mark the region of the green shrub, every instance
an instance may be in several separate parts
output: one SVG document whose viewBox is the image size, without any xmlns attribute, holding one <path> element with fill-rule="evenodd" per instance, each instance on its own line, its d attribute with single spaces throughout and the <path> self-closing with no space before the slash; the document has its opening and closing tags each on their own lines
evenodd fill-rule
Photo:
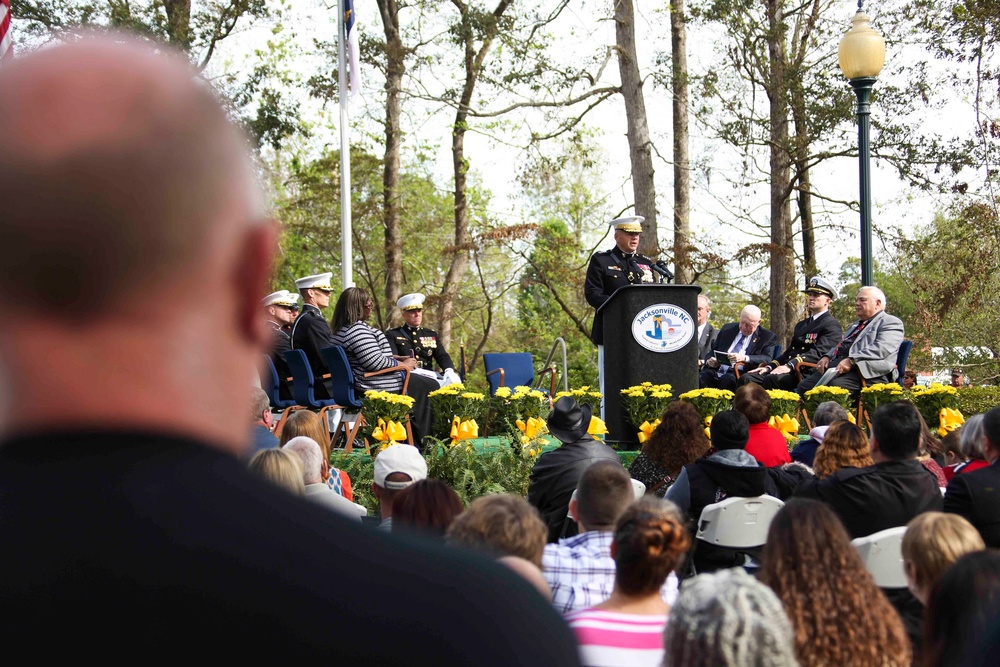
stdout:
<svg viewBox="0 0 1000 667">
<path fill-rule="evenodd" d="M 992 408 L 1000 405 L 1000 387 L 992 386 L 988 387 L 971 387 L 963 388 L 958 390 L 958 407 L 966 418 L 976 414 L 981 414 L 986 412 Z"/>
</svg>

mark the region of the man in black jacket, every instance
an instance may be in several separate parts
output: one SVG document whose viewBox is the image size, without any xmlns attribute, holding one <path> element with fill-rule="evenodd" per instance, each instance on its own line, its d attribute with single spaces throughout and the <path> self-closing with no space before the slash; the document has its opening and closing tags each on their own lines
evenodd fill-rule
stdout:
<svg viewBox="0 0 1000 667">
<path fill-rule="evenodd" d="M 743 308 L 738 322 L 728 323 L 720 329 L 715 342 L 714 351 L 727 353 L 725 361 L 721 362 L 713 354 L 706 359 L 699 377 L 699 387 L 718 388 L 733 391 L 738 386 L 734 370 L 734 365 L 743 364 L 744 372 L 768 363 L 773 359 L 777 338 L 773 332 L 760 326 L 762 313 L 757 306 L 748 305 Z"/>
<path fill-rule="evenodd" d="M 11 656 L 34 656 L 56 636 L 80 661 L 177 663 L 197 658 L 208 662 L 370 665 L 573 665 L 578 660 L 572 635 L 558 615 L 523 579 L 486 559 L 459 551 L 376 534 L 252 475 L 238 459 L 250 444 L 247 411 L 252 376 L 273 338 L 261 315 L 260 300 L 271 277 L 279 230 L 267 217 L 245 140 L 185 55 L 166 46 L 115 35 L 38 50 L 0 67 L 0 127 L 11 128 L 0 152 L 0 267 L 0 303 L 19 314 L 0 327 L 0 511 L 0 597 L 5 615 L 4 651 Z M 211 284 L 209 298 L 190 298 Z"/>
<path fill-rule="evenodd" d="M 795 325 L 790 346 L 776 359 L 741 376 L 739 384 L 743 385 L 749 382 L 760 384 L 766 389 L 780 389 L 793 392 L 800 382 L 794 368 L 800 362 L 816 363 L 823 355 L 828 353 L 843 337 L 843 328 L 829 311 L 830 302 L 838 297 L 834 287 L 823 278 L 813 277 L 804 291 L 807 295 L 807 308 L 810 315 Z"/>
<path fill-rule="evenodd" d="M 988 547 L 994 549 L 1000 548 L 1000 463 L 1000 407 L 994 407 L 983 416 L 983 452 L 990 466 L 964 474 L 956 475 L 950 480 L 944 500 L 944 511 L 958 514 L 964 517 L 978 529 Z"/>
<path fill-rule="evenodd" d="M 920 417 L 915 407 L 907 402 L 893 402 L 879 407 L 872 420 L 871 451 L 874 465 L 863 468 L 842 468 L 825 478 L 808 482 L 797 489 L 796 496 L 818 499 L 828 504 L 839 516 L 852 539 L 895 527 L 904 526 L 914 517 L 925 511 L 941 511 L 942 497 L 935 476 L 918 461 L 921 427 Z"/>
<path fill-rule="evenodd" d="M 284 289 L 270 294 L 262 299 L 265 319 L 268 325 L 272 329 L 274 344 L 270 354 L 271 358 L 279 377 L 279 397 L 283 400 L 292 400 L 292 391 L 287 380 L 291 375 L 284 353 L 291 348 L 291 339 L 290 330 L 299 310 L 298 303 L 299 296 Z"/>
<path fill-rule="evenodd" d="M 577 523 L 568 518 L 567 510 L 573 492 L 577 487 L 582 473 L 593 463 L 599 460 L 611 460 L 621 465 L 619 456 L 612 448 L 588 434 L 592 411 L 589 404 L 580 405 L 571 396 L 558 399 L 548 417 L 547 424 L 549 432 L 563 443 L 560 447 L 541 456 L 534 466 L 530 477 L 527 500 L 539 510 L 548 527 L 548 542 L 555 542 L 562 538 L 577 535 Z"/>
<path fill-rule="evenodd" d="M 291 336 L 292 349 L 301 349 L 306 355 L 314 376 L 314 396 L 318 399 L 332 399 L 332 387 L 330 378 L 323 379 L 322 375 L 328 375 L 329 371 L 319 350 L 335 345 L 329 324 L 320 310 L 328 307 L 333 289 L 330 284 L 332 272 L 303 277 L 294 282 L 303 300 L 303 306 L 292 327 Z"/>
</svg>

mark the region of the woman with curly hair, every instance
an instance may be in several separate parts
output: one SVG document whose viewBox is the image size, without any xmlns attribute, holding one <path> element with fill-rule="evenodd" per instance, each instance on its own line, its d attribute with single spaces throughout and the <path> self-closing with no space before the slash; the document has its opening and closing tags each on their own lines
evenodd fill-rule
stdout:
<svg viewBox="0 0 1000 667">
<path fill-rule="evenodd" d="M 813 466 L 816 477 L 822 479 L 842 468 L 849 467 L 865 467 L 873 465 L 869 441 L 861 428 L 847 421 L 838 421 L 831 425 L 827 430 L 821 445 L 817 450 Z"/>
<path fill-rule="evenodd" d="M 793 625 L 797 658 L 804 667 L 824 665 L 878 666 L 883 667 L 911 665 L 911 647 L 901 619 L 885 595 L 876 585 L 840 521 L 826 504 L 808 499 L 791 499 L 776 515 L 770 527 L 762 557 L 759 579 L 773 590 L 781 601 Z"/>
<path fill-rule="evenodd" d="M 676 400 L 669 404 L 661 416 L 661 420 L 649 439 L 643 445 L 642 450 L 629 468 L 630 476 L 646 485 L 646 494 L 662 498 L 677 478 L 684 466 L 690 464 L 708 452 L 711 446 L 705 433 L 701 417 L 693 405 L 684 401 Z"/>
<path fill-rule="evenodd" d="M 577 636 L 582 664 L 588 667 L 606 665 L 610 667 L 659 666 L 663 658 L 663 634 L 670 608 L 659 593 L 667 578 L 682 562 L 692 542 L 679 509 L 672 503 L 652 497 L 645 497 L 629 506 L 617 521 L 610 552 L 616 567 L 615 583 L 610 597 L 602 604 L 566 615 L 566 620 Z"/>
</svg>

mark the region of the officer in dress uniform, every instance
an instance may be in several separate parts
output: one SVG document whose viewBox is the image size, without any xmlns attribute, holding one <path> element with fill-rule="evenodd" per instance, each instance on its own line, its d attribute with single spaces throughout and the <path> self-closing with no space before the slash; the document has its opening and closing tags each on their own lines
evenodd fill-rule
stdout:
<svg viewBox="0 0 1000 667">
<path fill-rule="evenodd" d="M 648 257 L 637 253 L 644 218 L 640 216 L 631 216 L 612 220 L 609 224 L 614 230 L 615 247 L 609 250 L 598 252 L 593 255 L 588 266 L 585 283 L 585 297 L 588 303 L 596 309 L 603 305 L 618 288 L 631 284 L 654 283 L 653 268 L 654 262 Z M 600 376 L 601 393 L 604 393 L 604 380 L 603 317 L 595 317 L 592 329 L 591 340 L 598 345 L 598 361 Z M 602 400 L 602 418 L 604 413 Z"/>
<path fill-rule="evenodd" d="M 417 360 L 419 368 L 433 372 L 437 366 L 444 373 L 444 384 L 456 383 L 460 381 L 451 358 L 443 346 L 439 344 L 437 332 L 421 327 L 423 307 L 426 296 L 420 293 L 406 294 L 398 300 L 396 305 L 402 312 L 405 325 L 387 331 L 387 338 L 396 355 L 404 357 L 412 356 Z"/>
<path fill-rule="evenodd" d="M 329 324 L 320 309 L 328 307 L 333 289 L 330 285 L 332 272 L 303 277 L 294 282 L 303 300 L 303 306 L 299 315 L 292 326 L 291 343 L 293 349 L 304 350 L 315 377 L 314 394 L 317 399 L 332 399 L 332 386 L 329 379 L 321 380 L 322 376 L 329 372 L 319 350 L 335 345 Z"/>
<path fill-rule="evenodd" d="M 265 320 L 273 332 L 274 343 L 270 355 L 279 377 L 279 390 L 280 398 L 289 401 L 292 397 L 291 389 L 286 379 L 292 375 L 284 357 L 284 352 L 291 349 L 291 337 L 290 332 L 292 324 L 295 320 L 299 310 L 298 302 L 299 296 L 287 290 L 281 290 L 270 294 L 262 299 Z"/>
<path fill-rule="evenodd" d="M 804 291 L 807 296 L 807 308 L 810 315 L 795 325 L 790 346 L 785 352 L 776 359 L 741 376 L 740 385 L 750 382 L 760 384 L 766 389 L 780 389 L 788 391 L 794 391 L 799 382 L 794 366 L 800 362 L 816 363 L 822 357 L 830 352 L 843 338 L 843 330 L 841 325 L 828 310 L 831 301 L 837 299 L 837 291 L 830 283 L 820 277 L 812 277 Z"/>
</svg>

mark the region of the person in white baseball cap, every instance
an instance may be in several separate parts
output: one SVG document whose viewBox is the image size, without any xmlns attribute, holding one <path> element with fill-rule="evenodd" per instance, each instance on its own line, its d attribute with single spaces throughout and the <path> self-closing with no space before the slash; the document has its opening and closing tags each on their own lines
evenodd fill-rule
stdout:
<svg viewBox="0 0 1000 667">
<path fill-rule="evenodd" d="M 396 493 L 416 482 L 427 478 L 427 463 L 416 447 L 406 444 L 396 444 L 382 450 L 377 456 L 374 463 L 374 480 L 372 486 L 373 493 L 379 500 L 382 519 L 378 529 L 391 533 L 392 521 L 392 504 Z"/>
</svg>

